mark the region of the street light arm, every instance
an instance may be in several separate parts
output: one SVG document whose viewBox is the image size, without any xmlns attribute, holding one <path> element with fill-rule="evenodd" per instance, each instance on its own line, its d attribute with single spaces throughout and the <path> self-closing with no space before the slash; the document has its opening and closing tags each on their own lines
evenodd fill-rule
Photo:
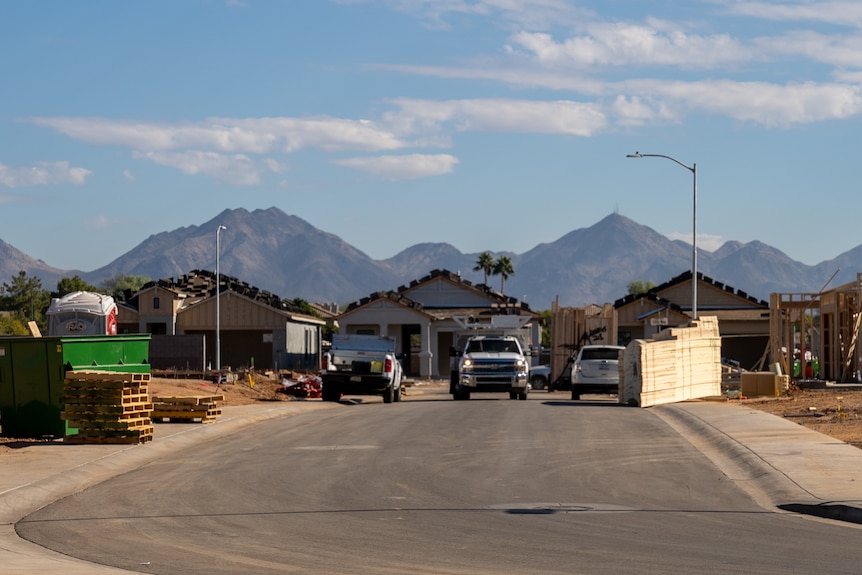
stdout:
<svg viewBox="0 0 862 575">
<path fill-rule="evenodd" d="M 635 154 L 627 154 L 627 158 L 657 157 L 667 159 L 672 161 L 683 167 L 688 170 L 694 173 L 696 168 L 693 166 L 689 166 L 673 157 L 667 155 L 657 154 L 646 154 L 638 152 L 633 153 Z"/>
</svg>

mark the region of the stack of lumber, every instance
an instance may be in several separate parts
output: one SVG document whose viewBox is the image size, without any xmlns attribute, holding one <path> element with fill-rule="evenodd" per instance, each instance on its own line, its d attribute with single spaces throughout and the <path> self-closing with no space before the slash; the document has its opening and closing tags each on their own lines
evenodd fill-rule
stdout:
<svg viewBox="0 0 862 575">
<path fill-rule="evenodd" d="M 671 328 L 661 332 L 652 340 L 634 340 L 623 352 L 620 370 L 620 388 L 619 401 L 644 407 L 721 395 L 721 342 L 717 317 L 709 316 L 693 321 L 691 326 Z"/>
<path fill-rule="evenodd" d="M 209 396 L 174 396 L 170 397 L 158 396 L 153 398 L 153 410 L 152 417 L 155 422 L 193 422 L 198 420 L 202 423 L 209 423 L 215 421 L 222 413 L 220 404 L 224 402 L 224 395 L 213 395 Z"/>
<path fill-rule="evenodd" d="M 65 406 L 62 416 L 70 430 L 64 440 L 69 443 L 113 443 L 134 444 L 150 441 L 153 437 L 153 427 L 151 417 L 152 405 L 148 393 L 149 373 L 127 373 L 104 371 L 84 370 L 80 371 L 67 371 L 64 382 L 64 398 Z M 77 427 L 77 434 L 71 432 Z"/>
<path fill-rule="evenodd" d="M 740 389 L 742 395 L 747 397 L 758 396 L 777 396 L 789 389 L 789 376 L 785 375 L 778 375 L 771 372 L 746 372 L 741 375 L 741 382 Z"/>
</svg>

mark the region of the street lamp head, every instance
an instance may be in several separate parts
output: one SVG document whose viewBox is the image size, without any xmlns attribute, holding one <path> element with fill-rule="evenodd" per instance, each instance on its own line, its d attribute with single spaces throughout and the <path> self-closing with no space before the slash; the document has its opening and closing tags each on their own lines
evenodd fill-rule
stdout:
<svg viewBox="0 0 862 575">
<path fill-rule="evenodd" d="M 640 152 L 636 152 L 633 154 L 627 154 L 626 158 L 642 158 L 643 156 Z"/>
<path fill-rule="evenodd" d="M 222 225 L 219 225 L 218 228 L 218 230 L 222 230 L 227 229 L 226 226 Z"/>
</svg>

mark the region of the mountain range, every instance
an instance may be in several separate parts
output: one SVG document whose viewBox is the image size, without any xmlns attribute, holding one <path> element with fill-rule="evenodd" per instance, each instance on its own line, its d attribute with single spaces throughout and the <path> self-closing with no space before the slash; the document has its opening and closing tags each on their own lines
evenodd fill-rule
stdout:
<svg viewBox="0 0 862 575">
<path fill-rule="evenodd" d="M 62 270 L 33 259 L 0 239 L 0 283 L 7 283 L 22 270 L 42 281 L 43 288 L 54 290 L 59 279 L 76 275 L 94 285 L 118 275 L 135 275 L 158 279 L 176 278 L 195 269 L 216 270 L 215 231 L 222 224 L 220 272 L 286 299 L 300 298 L 314 302 L 350 303 L 375 292 L 392 290 L 423 277 L 435 269 L 446 269 L 474 283 L 484 283 L 483 273 L 474 270 L 479 253 L 463 253 L 448 243 L 422 243 L 410 246 L 389 259 L 375 260 L 336 236 L 274 207 L 264 210 L 228 209 L 206 222 L 152 235 L 124 255 L 94 271 Z M 668 237 L 615 212 L 589 227 L 575 230 L 550 243 L 542 243 L 521 254 L 488 250 L 496 257 L 509 256 L 515 271 L 502 285 L 506 294 L 526 302 L 535 310 L 548 309 L 555 300 L 562 306 L 582 307 L 586 304 L 612 302 L 626 295 L 629 282 L 636 280 L 659 285 L 691 269 L 691 245 Z M 770 293 L 819 292 L 828 282 L 831 287 L 853 281 L 862 267 L 862 245 L 813 266 L 793 260 L 777 249 L 758 241 L 746 242 L 729 241 L 713 252 L 698 249 L 698 272 L 759 299 L 768 300 Z M 500 289 L 501 277 L 490 276 L 487 283 L 494 289 Z"/>
</svg>

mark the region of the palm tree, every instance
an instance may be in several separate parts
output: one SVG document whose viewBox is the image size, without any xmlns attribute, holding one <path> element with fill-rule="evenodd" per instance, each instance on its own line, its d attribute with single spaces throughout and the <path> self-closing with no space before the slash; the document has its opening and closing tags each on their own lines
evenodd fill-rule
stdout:
<svg viewBox="0 0 862 575">
<path fill-rule="evenodd" d="M 492 271 L 495 265 L 495 261 L 492 255 L 489 251 L 484 251 L 479 256 L 476 262 L 476 265 L 473 269 L 473 271 L 483 271 L 484 275 L 484 284 L 487 285 L 489 275 Z"/>
<path fill-rule="evenodd" d="M 502 256 L 493 264 L 492 275 L 501 275 L 501 293 L 504 293 L 504 283 L 506 279 L 515 274 L 513 264 L 508 256 Z"/>
</svg>

